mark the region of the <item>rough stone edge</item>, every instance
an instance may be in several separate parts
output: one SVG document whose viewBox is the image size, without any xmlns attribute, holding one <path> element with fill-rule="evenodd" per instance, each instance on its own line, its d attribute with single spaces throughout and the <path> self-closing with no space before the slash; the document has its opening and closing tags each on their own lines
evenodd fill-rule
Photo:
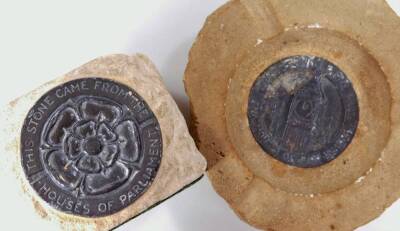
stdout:
<svg viewBox="0 0 400 231">
<path fill-rule="evenodd" d="M 117 54 L 100 57 L 81 66 L 67 74 L 52 81 L 13 101 L 0 111 L 1 125 L 4 139 L 0 144 L 0 148 L 5 151 L 0 155 L 0 165 L 5 170 L 0 173 L 0 178 L 14 178 L 18 183 L 17 188 L 18 196 L 23 199 L 24 203 L 30 203 L 26 207 L 32 214 L 36 214 L 36 218 L 42 217 L 46 222 L 42 222 L 41 225 L 49 225 L 43 229 L 52 227 L 67 230 L 106 230 L 114 228 L 148 209 L 157 202 L 162 201 L 197 179 L 202 175 L 206 168 L 205 160 L 196 148 L 194 142 L 190 136 L 184 118 L 163 83 L 153 63 L 145 56 L 140 54 L 131 56 Z M 115 80 L 130 86 L 144 98 L 158 118 L 162 129 L 164 145 L 162 162 L 158 173 L 152 185 L 145 194 L 129 207 L 113 215 L 101 218 L 82 218 L 61 213 L 50 207 L 39 198 L 27 182 L 20 164 L 19 151 L 19 144 L 20 130 L 24 119 L 30 107 L 46 92 L 52 88 L 64 82 L 89 76 L 93 77 L 97 76 Z M 140 90 L 139 86 L 147 88 L 152 87 L 154 91 Z M 138 73 L 143 74 L 145 78 L 139 78 Z M 170 169 L 169 175 L 164 176 L 168 169 Z M 159 99 L 160 95 L 164 97 L 162 102 Z M 135 71 L 129 76 L 128 71 Z M 162 107 L 163 102 L 169 106 Z M 166 134 L 166 129 L 171 130 Z M 185 139 L 189 142 L 181 142 Z M 179 125 L 170 127 L 172 125 Z"/>
<path fill-rule="evenodd" d="M 220 13 L 228 8 L 232 8 L 232 5 L 238 3 L 238 1 L 230 1 L 226 4 L 220 8 L 211 15 L 206 22 L 196 41 L 195 45 L 192 47 L 199 46 L 200 41 L 199 37 L 200 38 L 204 37 L 204 31 L 209 28 L 211 24 L 216 24 L 212 20 L 216 20 L 216 14 Z M 208 174 L 211 179 L 213 176 L 217 177 L 222 173 L 218 165 L 222 165 L 224 161 L 224 158 L 216 160 L 220 163 L 216 164 L 212 161 L 214 167 L 210 167 Z M 229 202 L 231 202 L 231 197 L 226 194 L 222 189 L 223 187 L 216 182 L 213 182 L 213 185 L 217 192 L 222 196 Z M 295 24 L 292 26 L 301 28 L 303 26 L 307 28 L 319 28 L 321 25 L 314 22 L 307 24 L 301 24 L 299 25 Z M 196 129 L 197 125 L 199 127 L 203 126 L 197 124 L 197 118 L 196 121 L 191 121 L 194 125 L 192 129 L 194 129 L 193 134 L 197 135 L 197 140 L 201 142 L 201 137 Z M 382 0 L 377 0 L 375 1 L 367 1 L 370 2 L 376 2 L 374 3 L 384 2 L 385 7 L 389 9 L 393 14 L 393 10 L 388 7 L 387 3 Z M 249 219 L 245 218 L 243 213 L 236 211 L 241 218 L 249 222 Z M 198 53 L 194 54 L 193 47 L 191 51 L 192 57 L 200 55 Z M 186 77 L 187 79 L 189 75 L 193 75 L 193 73 L 189 73 L 187 68 Z M 257 41 L 256 45 L 260 42 L 261 43 L 267 41 L 260 38 L 259 42 Z M 207 151 L 205 147 L 201 152 L 213 152 L 208 149 Z M 193 65 L 194 61 L 189 61 L 188 66 Z M 252 224 L 261 227 L 266 227 L 261 224 Z M 194 114 L 195 119 L 196 115 L 191 109 L 191 113 Z M 264 1 L 270 5 L 271 5 L 269 1 Z M 380 212 L 385 209 L 379 208 Z M 192 108 L 195 107 L 192 102 Z M 225 159 L 230 155 L 225 153 L 227 155 Z M 199 65 L 195 67 L 199 69 Z M 197 56 L 195 61 L 198 61 Z M 387 208 L 390 205 L 386 205 Z M 187 93 L 190 94 L 190 91 Z M 276 1 L 279 2 L 279 0 Z M 188 89 L 188 87 L 185 88 Z M 218 152 L 215 153 L 218 154 Z"/>
</svg>

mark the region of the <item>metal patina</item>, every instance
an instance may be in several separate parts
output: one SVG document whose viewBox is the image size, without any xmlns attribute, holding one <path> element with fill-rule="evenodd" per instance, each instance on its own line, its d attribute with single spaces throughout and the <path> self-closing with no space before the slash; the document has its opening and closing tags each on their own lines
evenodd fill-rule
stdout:
<svg viewBox="0 0 400 231">
<path fill-rule="evenodd" d="M 142 195 L 151 185 L 157 173 L 162 158 L 162 137 L 159 123 L 153 112 L 144 100 L 132 89 L 122 84 L 110 80 L 99 78 L 86 78 L 68 82 L 51 90 L 41 97 L 32 108 L 26 118 L 22 129 L 21 140 L 21 155 L 22 165 L 28 181 L 40 197 L 54 208 L 66 213 L 87 217 L 97 217 L 106 216 L 117 212 L 130 205 Z"/>
<path fill-rule="evenodd" d="M 359 118 L 359 109 L 357 96 L 349 79 L 338 67 L 323 58 L 308 56 L 294 56 L 283 59 L 267 68 L 256 80 L 251 90 L 248 103 L 248 117 L 250 128 L 255 139 L 267 154 L 286 164 L 302 168 L 309 168 L 321 166 L 337 158 L 351 142 L 357 129 Z"/>
</svg>

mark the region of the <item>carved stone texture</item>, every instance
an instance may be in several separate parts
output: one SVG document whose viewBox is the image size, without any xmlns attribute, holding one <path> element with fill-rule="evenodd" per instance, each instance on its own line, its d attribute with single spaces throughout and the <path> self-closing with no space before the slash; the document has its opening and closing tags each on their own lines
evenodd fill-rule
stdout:
<svg viewBox="0 0 400 231">
<path fill-rule="evenodd" d="M 2 152 L 0 156 L 0 182 L 9 182 L 0 199 L 1 206 L 13 208 L 6 213 L 0 212 L 6 223 L 16 229 L 29 226 L 39 230 L 110 230 L 133 218 L 171 196 L 201 177 L 206 167 L 206 162 L 197 149 L 188 132 L 185 121 L 176 104 L 167 91 L 154 65 L 144 55 L 111 55 L 98 58 L 12 102 L 1 110 L 1 135 L 0 147 Z M 24 217 L 24 225 L 12 223 L 15 219 L 8 221 L 7 217 Z"/>
<path fill-rule="evenodd" d="M 191 50 L 185 76 L 185 87 L 191 101 L 192 131 L 198 146 L 208 163 L 208 175 L 216 191 L 226 200 L 241 219 L 260 229 L 280 231 L 327 230 L 352 230 L 378 217 L 388 207 L 400 197 L 400 181 L 396 180 L 400 174 L 400 90 L 400 67 L 397 62 L 400 58 L 400 19 L 384 0 L 361 1 L 357 0 L 233 0 L 224 5 L 208 17 Z"/>
</svg>

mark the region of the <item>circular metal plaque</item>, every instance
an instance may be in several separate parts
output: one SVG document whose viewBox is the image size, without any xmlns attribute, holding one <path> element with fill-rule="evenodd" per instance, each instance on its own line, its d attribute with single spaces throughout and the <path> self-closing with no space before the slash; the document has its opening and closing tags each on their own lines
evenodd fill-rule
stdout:
<svg viewBox="0 0 400 231">
<path fill-rule="evenodd" d="M 162 152 L 162 137 L 159 123 L 148 105 L 135 91 L 124 85 L 113 81 L 99 78 L 86 78 L 68 82 L 49 91 L 33 106 L 26 118 L 22 129 L 21 140 L 21 149 L 22 163 L 27 179 L 39 196 L 53 207 L 63 212 L 86 217 L 97 217 L 106 216 L 117 212 L 130 205 L 136 200 L 149 188 L 155 177 L 161 162 Z"/>
<path fill-rule="evenodd" d="M 248 117 L 250 128 L 255 139 L 265 152 L 281 162 L 294 166 L 304 168 L 309 168 L 321 166 L 337 158 L 351 142 L 358 126 L 359 114 L 358 100 L 352 84 L 343 72 L 336 66 L 323 58 L 308 56 L 292 56 L 284 59 L 272 65 L 258 77 L 251 90 L 248 105 Z"/>
</svg>

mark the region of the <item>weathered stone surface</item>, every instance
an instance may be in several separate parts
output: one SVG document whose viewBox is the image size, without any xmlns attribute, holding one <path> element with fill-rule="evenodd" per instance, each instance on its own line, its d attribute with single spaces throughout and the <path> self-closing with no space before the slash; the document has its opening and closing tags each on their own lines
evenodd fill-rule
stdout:
<svg viewBox="0 0 400 231">
<path fill-rule="evenodd" d="M 398 44 L 400 37 L 400 20 L 384 0 L 361 1 L 351 0 L 324 1 L 320 0 L 297 1 L 293 0 L 233 0 L 223 6 L 209 17 L 192 48 L 185 76 L 185 86 L 191 102 L 193 133 L 200 149 L 208 161 L 210 178 L 216 191 L 226 200 L 241 218 L 256 227 L 267 230 L 352 230 L 376 218 L 389 206 L 400 197 L 400 183 L 397 179 L 400 174 L 399 138 L 400 88 L 400 69 L 397 63 L 400 58 L 400 48 Z M 328 60 L 342 70 L 351 82 L 358 99 L 360 117 L 356 133 L 349 146 L 335 159 L 319 167 L 309 168 L 294 167 L 274 158 L 257 143 L 249 126 L 248 113 L 249 98 L 253 84 L 261 74 L 274 64 L 293 56 L 315 56 Z"/>
<path fill-rule="evenodd" d="M 3 185 L 0 200 L 1 207 L 0 215 L 4 221 L 2 227 L 14 228 L 30 226 L 36 230 L 109 230 L 123 223 L 145 211 L 157 203 L 167 198 L 202 176 L 206 168 L 206 162 L 197 149 L 187 129 L 185 121 L 176 104 L 166 89 L 155 67 L 148 58 L 142 55 L 129 56 L 125 55 L 111 55 L 96 59 L 55 80 L 48 83 L 12 102 L 1 110 L 1 117 L 0 166 L 0 181 Z M 138 198 L 135 202 L 124 209 L 111 215 L 98 218 L 89 218 L 67 214 L 53 208 L 38 196 L 26 179 L 21 162 L 20 144 L 22 124 L 29 111 L 42 95 L 57 86 L 69 81 L 92 77 L 97 77 L 112 80 L 130 87 L 144 99 L 158 120 L 162 136 L 162 160 L 156 176 L 152 184 L 143 195 Z M 23 226 L 11 222 L 20 219 Z M 95 182 L 90 187 L 96 187 Z M 88 151 L 95 152 L 95 148 Z M 122 156 L 126 161 L 130 160 Z"/>
</svg>

